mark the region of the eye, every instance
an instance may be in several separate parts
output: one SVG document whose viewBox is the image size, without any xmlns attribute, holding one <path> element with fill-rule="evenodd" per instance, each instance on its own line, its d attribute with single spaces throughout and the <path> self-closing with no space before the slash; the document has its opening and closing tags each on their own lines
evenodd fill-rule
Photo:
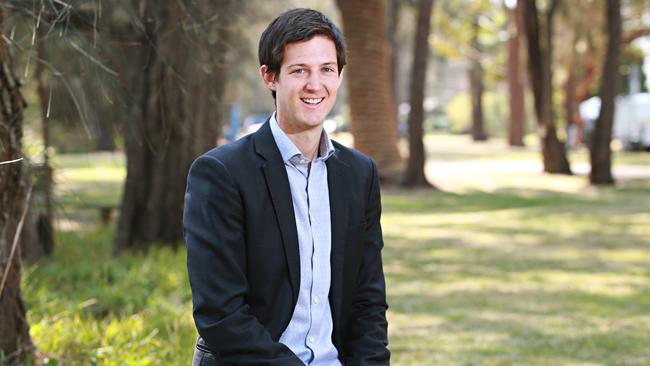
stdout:
<svg viewBox="0 0 650 366">
<path fill-rule="evenodd" d="M 296 69 L 291 72 L 293 74 L 303 74 L 305 73 L 305 69 L 301 68 L 297 69 Z"/>
<path fill-rule="evenodd" d="M 328 72 L 335 72 L 335 69 L 333 67 L 327 66 L 323 68 L 323 71 Z"/>
</svg>

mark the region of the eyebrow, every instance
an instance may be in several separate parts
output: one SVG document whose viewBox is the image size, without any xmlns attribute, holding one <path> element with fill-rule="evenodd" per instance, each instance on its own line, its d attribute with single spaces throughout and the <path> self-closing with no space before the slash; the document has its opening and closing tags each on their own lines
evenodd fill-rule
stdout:
<svg viewBox="0 0 650 366">
<path fill-rule="evenodd" d="M 297 67 L 308 67 L 311 65 L 305 64 L 292 64 L 287 66 L 288 68 Z M 327 62 L 319 65 L 320 66 L 324 66 L 337 65 L 337 62 Z"/>
</svg>

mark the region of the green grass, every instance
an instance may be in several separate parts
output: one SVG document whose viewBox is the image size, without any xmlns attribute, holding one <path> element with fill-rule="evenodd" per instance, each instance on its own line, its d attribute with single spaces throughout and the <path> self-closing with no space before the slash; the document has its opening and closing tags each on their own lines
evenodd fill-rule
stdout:
<svg viewBox="0 0 650 366">
<path fill-rule="evenodd" d="M 124 154 L 119 153 L 95 153 L 91 154 L 72 154 L 57 156 L 54 161 L 57 203 L 61 206 L 78 208 L 90 204 L 97 205 L 118 206 L 124 179 L 126 175 Z"/>
<path fill-rule="evenodd" d="M 589 199 L 581 196 L 540 192 L 490 194 L 477 192 L 462 195 L 394 192 L 384 196 L 385 269 L 388 283 L 390 334 L 395 365 L 650 365 L 650 212 L 650 185 L 645 183 L 628 189 L 604 189 L 598 197 Z"/>
<path fill-rule="evenodd" d="M 443 172 L 433 172 L 433 177 L 457 188 L 446 192 L 383 190 L 384 261 L 389 301 L 389 332 L 394 365 L 650 365 L 650 180 L 629 180 L 608 188 L 589 187 L 582 176 L 562 177 L 537 174 L 486 174 L 478 179 L 471 176 L 444 180 Z M 59 229 L 54 257 L 24 268 L 23 291 L 28 307 L 32 338 L 52 365 L 189 365 L 196 333 L 191 317 L 191 304 L 183 248 L 159 247 L 144 253 L 110 254 L 114 226 L 101 226 L 79 202 L 118 205 L 124 170 L 122 157 L 106 154 L 59 157 Z M 502 151 L 491 159 L 513 160 L 522 152 Z M 458 152 L 456 156 L 472 154 L 473 147 Z"/>
</svg>

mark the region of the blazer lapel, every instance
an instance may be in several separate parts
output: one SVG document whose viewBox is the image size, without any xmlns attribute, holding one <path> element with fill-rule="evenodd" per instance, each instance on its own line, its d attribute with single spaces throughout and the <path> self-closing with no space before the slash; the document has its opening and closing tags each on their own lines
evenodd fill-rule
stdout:
<svg viewBox="0 0 650 366">
<path fill-rule="evenodd" d="M 256 152 L 266 160 L 261 167 L 265 176 L 267 187 L 269 191 L 282 237 L 285 255 L 288 266 L 288 271 L 292 289 L 294 307 L 297 301 L 300 283 L 300 264 L 298 238 L 292 199 L 288 178 L 284 164 L 272 134 L 268 120 L 254 135 L 254 141 Z"/>
<path fill-rule="evenodd" d="M 341 160 L 340 160 L 336 152 L 326 161 L 328 181 L 331 221 L 331 279 L 330 296 L 329 296 L 334 326 L 334 333 L 337 337 L 340 322 L 342 303 L 343 280 L 345 241 L 346 236 L 349 212 L 348 188 L 350 184 L 349 166 Z"/>
</svg>

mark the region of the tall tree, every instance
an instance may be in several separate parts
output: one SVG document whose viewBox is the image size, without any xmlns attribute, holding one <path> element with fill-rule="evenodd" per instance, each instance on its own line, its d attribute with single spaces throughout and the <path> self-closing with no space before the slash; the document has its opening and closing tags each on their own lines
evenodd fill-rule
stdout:
<svg viewBox="0 0 650 366">
<path fill-rule="evenodd" d="M 619 68 L 621 49 L 621 43 L 622 25 L 620 0 L 607 0 L 606 5 L 607 33 L 608 41 L 605 62 L 602 75 L 600 91 L 601 107 L 599 116 L 594 129 L 590 151 L 591 168 L 590 179 L 591 184 L 613 184 L 614 180 L 611 171 L 611 151 L 610 144 L 612 137 L 613 120 L 615 109 L 615 99 L 619 90 L 620 78 Z"/>
<path fill-rule="evenodd" d="M 391 88 L 393 95 L 393 100 L 397 106 L 398 90 L 399 53 L 398 30 L 399 28 L 402 0 L 388 0 L 388 12 L 387 16 L 388 22 L 386 29 L 386 33 L 390 46 L 390 72 Z"/>
<path fill-rule="evenodd" d="M 22 364 L 26 356 L 33 348 L 26 316 L 26 311 L 20 288 L 20 248 L 17 244 L 22 222 L 24 221 L 28 197 L 22 162 L 17 160 L 22 159 L 22 126 L 25 103 L 19 89 L 20 83 L 13 71 L 12 61 L 7 42 L 8 37 L 3 34 L 0 38 L 0 203 L 1 210 L 0 215 L 0 352 L 7 357 L 3 362 L 12 365 Z M 0 6 L 0 30 L 4 30 L 3 17 L 3 8 Z"/>
<path fill-rule="evenodd" d="M 470 92 L 472 108 L 472 121 L 470 130 L 473 141 L 483 141 L 487 140 L 487 136 L 484 125 L 483 100 L 484 88 L 484 71 L 481 62 L 481 46 L 479 40 L 479 33 L 480 29 L 479 20 L 480 15 L 477 12 L 472 18 L 469 61 L 470 61 L 470 68 L 468 72 L 469 76 Z"/>
<path fill-rule="evenodd" d="M 390 64 L 388 46 L 384 33 L 385 21 L 385 14 L 382 0 L 336 0 L 341 13 L 348 50 L 348 66 L 346 66 L 346 73 L 351 113 L 351 130 L 354 137 L 354 144 L 356 148 L 373 158 L 377 164 L 380 176 L 383 180 L 396 181 L 400 175 L 401 160 L 397 146 L 398 136 L 395 106 L 391 90 L 390 73 Z"/>
<path fill-rule="evenodd" d="M 142 25 L 139 37 L 140 42 L 126 47 L 125 68 L 128 92 L 132 96 L 126 129 L 127 174 L 115 244 L 117 250 L 128 248 L 143 248 L 155 242 L 177 243 L 183 238 L 181 221 L 186 174 L 193 158 L 216 144 L 222 124 L 222 99 L 226 75 L 225 60 L 230 29 L 232 0 L 207 1 L 158 1 L 138 0 L 134 9 L 139 9 L 138 20 Z"/>
<path fill-rule="evenodd" d="M 520 47 L 523 29 L 522 16 L 523 1 L 517 0 L 514 7 L 508 10 L 509 16 L 509 29 L 510 37 L 508 43 L 508 77 L 510 100 L 510 114 L 508 130 L 508 142 L 510 146 L 525 146 L 523 141 L 525 120 L 524 107 L 524 79 L 521 70 L 521 54 Z"/>
<path fill-rule="evenodd" d="M 36 65 L 35 72 L 38 98 L 40 106 L 41 127 L 43 143 L 43 155 L 42 172 L 39 174 L 40 188 L 43 204 L 43 212 L 38 215 L 37 223 L 38 233 L 38 246 L 42 251 L 42 255 L 50 255 L 55 247 L 54 230 L 54 201 L 53 188 L 54 184 L 53 171 L 51 164 L 50 126 L 48 113 L 49 97 L 46 90 L 45 71 L 45 60 L 46 56 L 44 46 L 44 27 L 39 24 L 36 31 L 38 36 L 36 42 L 37 48 L 37 52 L 39 60 Z M 31 254 L 32 259 L 38 258 L 35 254 Z"/>
<path fill-rule="evenodd" d="M 429 42 L 429 38 L 433 0 L 420 0 L 417 13 L 417 28 L 414 43 L 413 67 L 411 68 L 410 101 L 411 107 L 408 120 L 409 142 L 409 153 L 408 162 L 403 181 L 403 185 L 409 187 L 431 187 L 430 183 L 426 179 L 424 170 L 426 155 L 423 140 L 423 127 L 424 113 L 423 108 L 424 94 L 427 76 L 428 56 L 430 52 Z"/>
<path fill-rule="evenodd" d="M 536 0 L 525 0 L 524 13 L 524 19 L 528 50 L 528 65 L 533 95 L 539 135 L 541 142 L 544 171 L 549 173 L 572 174 L 566 154 L 564 144 L 560 142 L 557 136 L 553 107 L 552 94 L 553 89 L 552 82 L 552 49 L 553 19 L 559 0 L 551 0 L 548 8 L 544 13 L 543 22 L 540 22 Z"/>
<path fill-rule="evenodd" d="M 436 35 L 433 46 L 436 53 L 451 59 L 462 58 L 466 60 L 467 70 L 467 77 L 471 107 L 467 129 L 470 133 L 474 141 L 483 141 L 487 139 L 487 123 L 484 113 L 484 95 L 488 85 L 497 79 L 501 79 L 502 69 L 500 62 L 503 53 L 502 40 L 497 36 L 505 26 L 506 20 L 505 14 L 500 6 L 494 6 L 493 1 L 487 0 L 449 0 L 440 3 L 436 24 L 440 31 Z"/>
<path fill-rule="evenodd" d="M 607 39 L 605 32 L 590 32 L 591 29 L 605 28 L 606 19 L 600 15 L 605 13 L 606 2 L 591 3 L 575 2 L 570 2 L 572 12 L 568 12 L 570 16 L 567 20 L 579 31 L 579 54 L 575 59 L 575 63 L 570 70 L 575 76 L 574 106 L 598 94 L 602 71 L 606 59 Z M 640 37 L 650 35 L 650 27 L 644 26 L 643 15 L 647 14 L 648 4 L 647 0 L 628 0 L 623 3 L 621 13 L 626 14 L 625 21 L 630 29 L 621 33 L 621 64 L 625 59 L 625 55 L 634 40 Z M 577 113 L 575 119 L 577 134 L 575 143 L 590 142 L 584 141 L 584 123 Z M 565 17 L 567 12 L 562 12 Z"/>
</svg>

